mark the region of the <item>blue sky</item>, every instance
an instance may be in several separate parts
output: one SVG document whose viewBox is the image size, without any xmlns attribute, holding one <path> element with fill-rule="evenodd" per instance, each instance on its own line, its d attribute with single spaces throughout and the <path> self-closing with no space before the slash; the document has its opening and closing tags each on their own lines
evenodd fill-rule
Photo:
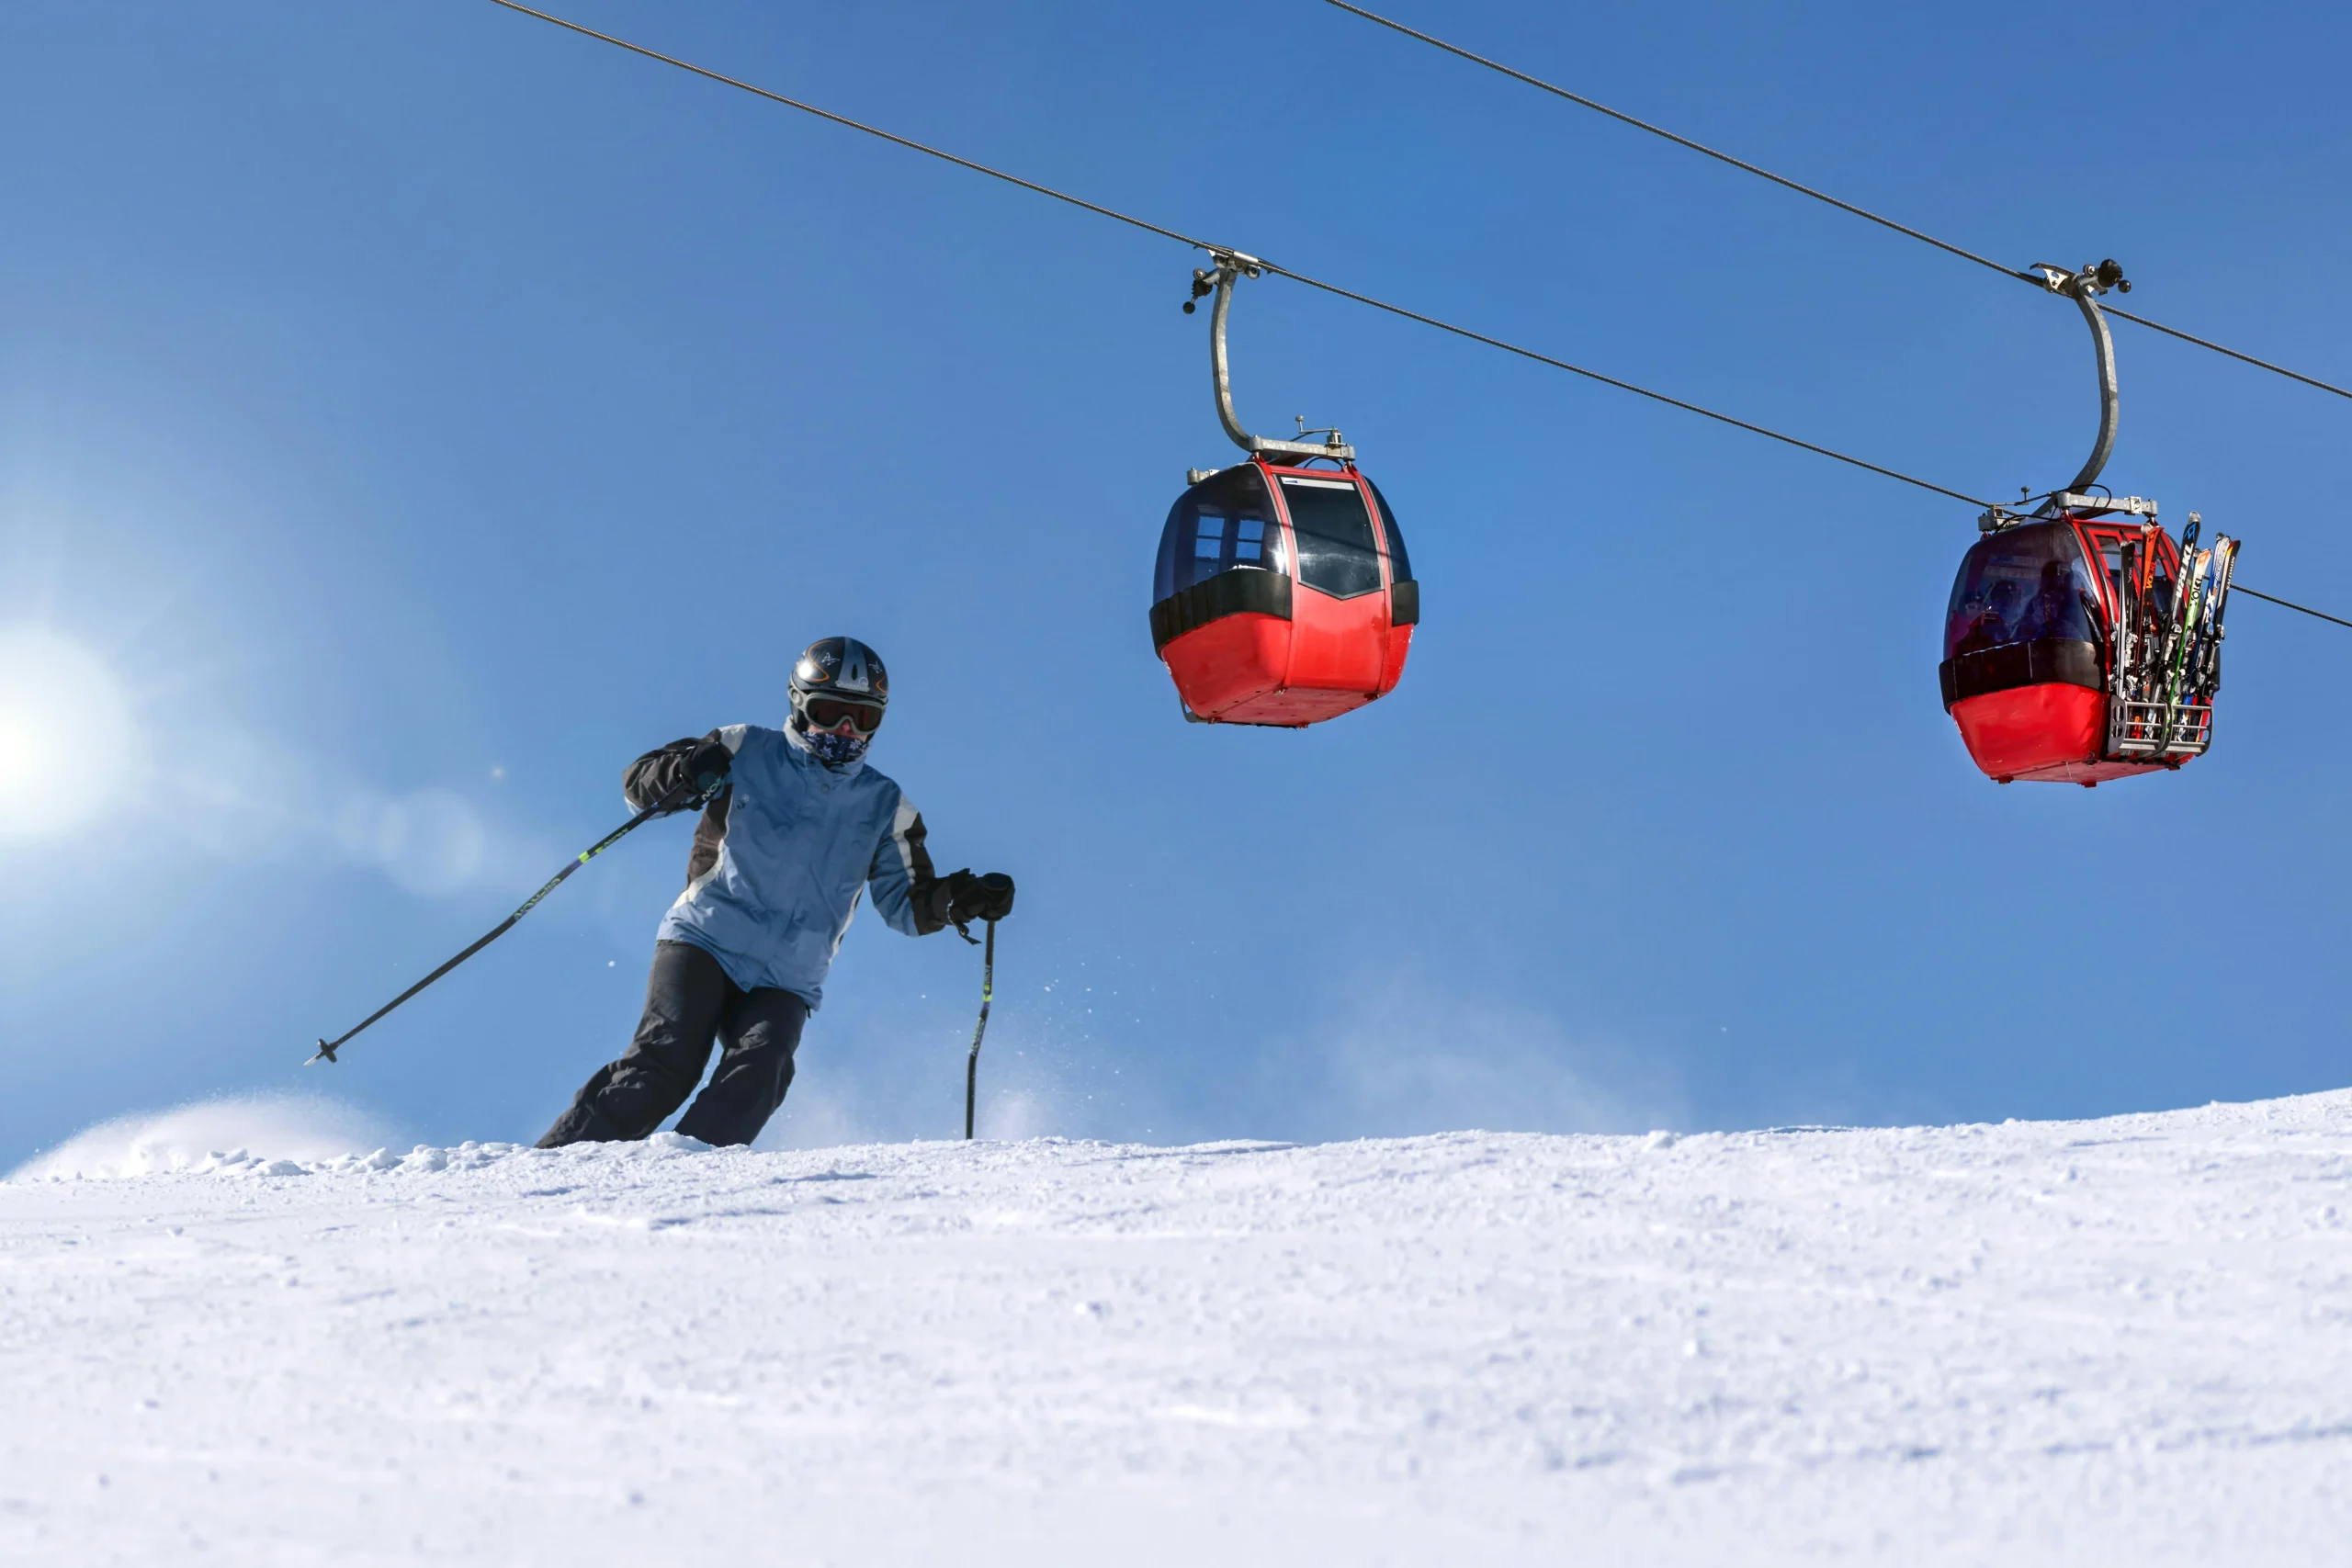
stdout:
<svg viewBox="0 0 2352 1568">
<path fill-rule="evenodd" d="M 2233 605 L 2216 750 L 2180 774 L 2086 790 L 1989 784 L 1970 765 L 1935 696 L 1939 618 L 1970 510 L 1274 280 L 1244 286 L 1234 338 L 1243 417 L 1341 424 L 1400 513 L 1426 618 L 1396 695 L 1304 735 L 1184 726 L 1145 627 L 1154 544 L 1186 468 L 1227 459 L 1206 392 L 1203 318 L 1178 312 L 1197 254 L 470 1 L 183 6 L 97 1 L 8 8 L 0 51 L 0 684 L 70 694 L 80 739 L 18 768 L 0 850 L 0 1161 L 107 1115 L 213 1094 L 325 1089 L 427 1140 L 532 1137 L 634 1021 L 654 923 L 683 874 L 684 825 L 649 828 L 328 1070 L 302 1056 L 469 939 L 620 817 L 618 770 L 642 749 L 727 721 L 779 722 L 790 655 L 837 630 L 883 650 L 897 700 L 874 757 L 924 810 L 944 863 L 1014 872 L 1023 906 L 1003 931 L 983 1129 L 1137 1138 L 1338 1137 L 1473 1125 L 1572 1130 L 2077 1115 L 2340 1086 L 2346 737 L 2334 714 L 2352 635 L 2246 600 Z M 2094 431 L 2088 343 L 2073 309 L 1303 0 L 1227 15 L 1170 7 L 577 4 L 580 19 L 1279 262 L 1982 495 L 2063 481 Z M 2015 264 L 2121 258 L 2140 311 L 2340 380 L 2352 376 L 2352 303 L 2329 284 L 2347 232 L 2345 16 L 2324 6 L 2157 6 L 2085 16 L 1837 5 L 1566 8 L 1487 3 L 1400 16 Z M 2120 324 L 2124 425 L 2109 480 L 2245 537 L 2245 582 L 2352 607 L 2346 403 Z M 978 964 L 952 937 L 910 943 L 868 918 L 850 934 L 776 1138 L 951 1134 Z"/>
</svg>

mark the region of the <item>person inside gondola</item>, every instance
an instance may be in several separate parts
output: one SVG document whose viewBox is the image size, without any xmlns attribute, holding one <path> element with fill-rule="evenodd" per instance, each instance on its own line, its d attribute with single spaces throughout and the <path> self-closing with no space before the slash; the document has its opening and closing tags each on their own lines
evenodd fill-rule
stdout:
<svg viewBox="0 0 2352 1568">
<path fill-rule="evenodd" d="M 1986 585 L 1984 592 L 1966 600 L 1954 619 L 1961 631 L 1951 646 L 1954 656 L 1979 651 L 2016 640 L 2010 630 L 2007 612 L 2016 596 L 2016 584 L 2008 579 L 1997 578 Z"/>
<path fill-rule="evenodd" d="M 2094 638 L 2084 598 L 2066 560 L 2053 559 L 2042 563 L 2038 589 L 2029 603 L 2017 632 L 2018 641 L 2060 638 L 2088 641 Z"/>
</svg>

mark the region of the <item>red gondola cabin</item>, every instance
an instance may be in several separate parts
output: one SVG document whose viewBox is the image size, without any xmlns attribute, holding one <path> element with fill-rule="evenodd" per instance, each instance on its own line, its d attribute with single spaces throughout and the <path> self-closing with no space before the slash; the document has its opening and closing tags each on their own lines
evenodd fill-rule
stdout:
<svg viewBox="0 0 2352 1568">
<path fill-rule="evenodd" d="M 1401 676 L 1419 612 L 1418 589 L 1395 518 L 1377 488 L 1349 462 L 1336 468 L 1286 468 L 1258 457 L 1197 480 L 1171 508 L 1160 542 L 1150 620 L 1155 649 L 1170 672 L 1188 716 L 1207 722 L 1301 728 L 1361 706 L 1392 691 Z"/>
<path fill-rule="evenodd" d="M 2104 780 L 2179 765 L 2207 750 L 2211 739 L 2220 605 L 2235 542 L 2222 537 L 2212 551 L 2192 551 L 2186 604 L 2181 602 L 2181 549 L 2154 522 L 2100 521 L 2066 513 L 2053 520 L 2017 523 L 1987 534 L 1964 557 L 1950 601 L 1940 675 L 1943 700 L 1977 766 L 1993 779 L 2097 784 Z"/>
</svg>

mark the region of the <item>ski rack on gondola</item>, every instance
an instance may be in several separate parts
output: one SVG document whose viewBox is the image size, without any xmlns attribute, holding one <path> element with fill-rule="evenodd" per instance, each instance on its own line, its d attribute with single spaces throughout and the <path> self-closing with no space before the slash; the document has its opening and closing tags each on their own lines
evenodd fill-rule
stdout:
<svg viewBox="0 0 2352 1568">
<path fill-rule="evenodd" d="M 2144 758 L 2174 766 L 2208 750 L 2213 736 L 2213 699 L 2218 687 L 2222 623 L 2238 543 L 2224 535 L 2209 550 L 2195 547 L 2202 518 L 2192 511 L 2178 550 L 2179 568 L 2168 594 L 2155 570 L 2158 553 L 2152 537 L 2126 543 L 2123 553 L 2107 750 L 2111 756 Z M 2143 527 L 2145 535 L 2162 532 L 2152 521 Z"/>
</svg>

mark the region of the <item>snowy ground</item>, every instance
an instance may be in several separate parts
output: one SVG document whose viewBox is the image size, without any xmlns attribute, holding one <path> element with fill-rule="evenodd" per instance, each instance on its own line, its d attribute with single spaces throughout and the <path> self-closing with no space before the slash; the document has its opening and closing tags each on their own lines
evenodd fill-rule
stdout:
<svg viewBox="0 0 2352 1568">
<path fill-rule="evenodd" d="M 0 1185 L 0 1558 L 13 1563 L 315 1562 L 1215 1563 L 2335 1563 L 2352 1547 L 2352 1093 L 2090 1122 L 1635 1138 L 1466 1134 L 1312 1147 L 931 1143 L 791 1154 L 713 1153 L 676 1139 L 540 1154 L 496 1145 L 367 1159 L 232 1158 L 178 1174 Z"/>
</svg>

